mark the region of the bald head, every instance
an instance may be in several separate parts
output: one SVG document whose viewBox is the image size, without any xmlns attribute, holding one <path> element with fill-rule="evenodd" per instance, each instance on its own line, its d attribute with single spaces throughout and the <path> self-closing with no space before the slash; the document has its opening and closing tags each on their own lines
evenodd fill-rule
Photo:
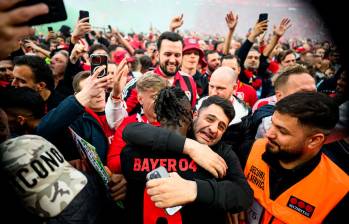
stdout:
<svg viewBox="0 0 349 224">
<path fill-rule="evenodd" d="M 209 85 L 209 96 L 217 95 L 221 97 L 226 99 L 230 99 L 233 94 L 235 93 L 237 87 L 237 83 L 236 85 L 238 75 L 234 71 L 232 68 L 227 67 L 223 66 L 216 69 L 213 73 L 210 80 Z"/>
</svg>

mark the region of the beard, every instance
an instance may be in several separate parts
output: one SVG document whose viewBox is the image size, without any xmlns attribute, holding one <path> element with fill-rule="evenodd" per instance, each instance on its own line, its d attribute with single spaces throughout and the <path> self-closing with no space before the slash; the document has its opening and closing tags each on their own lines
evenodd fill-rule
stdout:
<svg viewBox="0 0 349 224">
<path fill-rule="evenodd" d="M 273 144 L 267 143 L 266 150 L 266 154 L 274 159 L 281 161 L 284 163 L 288 163 L 293 162 L 297 160 L 303 155 L 302 150 L 302 149 L 291 150 L 287 150 L 280 147 L 280 145 L 273 141 L 268 140 Z"/>
<path fill-rule="evenodd" d="M 168 71 L 166 67 L 167 67 L 168 63 L 165 63 L 165 65 L 160 65 L 161 70 L 163 71 L 166 76 L 171 77 L 175 76 L 176 74 L 179 70 L 179 66 L 180 65 L 176 64 L 176 70 L 173 72 Z"/>
</svg>

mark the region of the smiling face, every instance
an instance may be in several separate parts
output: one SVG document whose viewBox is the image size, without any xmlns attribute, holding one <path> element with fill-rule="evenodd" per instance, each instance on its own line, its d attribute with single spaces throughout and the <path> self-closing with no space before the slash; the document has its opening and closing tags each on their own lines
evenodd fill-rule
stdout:
<svg viewBox="0 0 349 224">
<path fill-rule="evenodd" d="M 213 104 L 205 108 L 200 109 L 198 114 L 194 121 L 194 127 L 193 125 L 195 138 L 198 142 L 211 146 L 216 144 L 221 139 L 229 124 L 229 119 L 224 112 L 222 108 L 215 104 Z"/>
<path fill-rule="evenodd" d="M 161 70 L 169 77 L 174 76 L 179 69 L 180 64 L 181 66 L 182 60 L 182 51 L 183 45 L 181 41 L 172 41 L 165 39 L 161 41 L 161 47 L 159 53 L 159 61 Z"/>
</svg>

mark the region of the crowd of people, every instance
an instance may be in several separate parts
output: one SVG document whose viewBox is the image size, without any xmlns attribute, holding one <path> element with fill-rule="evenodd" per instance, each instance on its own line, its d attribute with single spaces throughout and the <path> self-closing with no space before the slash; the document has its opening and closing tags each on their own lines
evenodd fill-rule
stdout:
<svg viewBox="0 0 349 224">
<path fill-rule="evenodd" d="M 169 19 L 169 30 L 162 32 L 151 30 L 147 33 L 135 33 L 125 34 L 113 27 L 104 31 L 93 30 L 88 18 L 79 19 L 73 29 L 64 25 L 57 31 L 50 31 L 46 34 L 37 33 L 31 28 L 20 24 L 36 16 L 47 13 L 48 9 L 44 3 L 8 11 L 17 1 L 0 1 L 0 128 L 1 190 L 6 206 L 0 214 L 12 223 L 203 223 L 345 223 L 349 202 L 349 179 L 348 95 L 347 72 L 340 63 L 337 49 L 331 42 L 309 40 L 302 42 L 299 38 L 283 39 L 284 34 L 292 28 L 292 21 L 286 17 L 271 29 L 268 19 L 254 23 L 244 39 L 233 34 L 240 21 L 237 12 L 227 12 L 225 19 L 227 34 L 223 37 L 180 32 L 185 15 L 179 15 Z M 95 160 L 107 174 L 107 183 L 101 176 L 101 172 L 81 149 L 91 147 L 99 158 Z M 169 172 L 169 177 L 147 180 L 147 174 L 161 165 Z M 90 55 L 107 56 L 108 62 L 94 68 Z M 166 208 L 182 206 L 175 214 L 168 214 Z M 271 36 L 264 35 L 269 29 Z"/>
</svg>

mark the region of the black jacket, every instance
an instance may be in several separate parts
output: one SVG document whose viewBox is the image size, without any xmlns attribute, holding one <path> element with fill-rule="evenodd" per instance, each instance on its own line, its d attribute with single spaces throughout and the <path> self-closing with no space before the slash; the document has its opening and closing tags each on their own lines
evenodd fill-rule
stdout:
<svg viewBox="0 0 349 224">
<path fill-rule="evenodd" d="M 151 158 L 160 158 L 166 161 L 176 161 L 174 166 L 179 175 L 184 178 L 190 180 L 194 180 L 197 184 L 198 191 L 196 201 L 190 204 L 184 205 L 180 211 L 183 223 L 226 223 L 226 212 L 236 213 L 245 210 L 251 205 L 252 199 L 252 191 L 248 185 L 243 173 L 237 157 L 230 146 L 220 143 L 211 148 L 222 157 L 226 162 L 228 166 L 227 175 L 222 179 L 217 179 L 201 167 L 193 168 L 193 163 L 189 157 L 180 153 L 183 149 L 185 138 L 165 129 L 142 123 L 132 123 L 125 127 L 123 134 L 123 138 L 128 144 L 123 150 L 121 156 L 122 171 L 128 181 L 128 187 L 127 206 L 132 206 L 127 218 L 131 218 L 130 223 L 142 223 L 143 195 L 145 184 L 145 177 L 147 173 L 155 167 L 145 165 L 140 169 L 136 169 L 134 164 L 135 158 L 142 162 Z M 183 166 L 183 162 L 189 165 Z"/>
</svg>

